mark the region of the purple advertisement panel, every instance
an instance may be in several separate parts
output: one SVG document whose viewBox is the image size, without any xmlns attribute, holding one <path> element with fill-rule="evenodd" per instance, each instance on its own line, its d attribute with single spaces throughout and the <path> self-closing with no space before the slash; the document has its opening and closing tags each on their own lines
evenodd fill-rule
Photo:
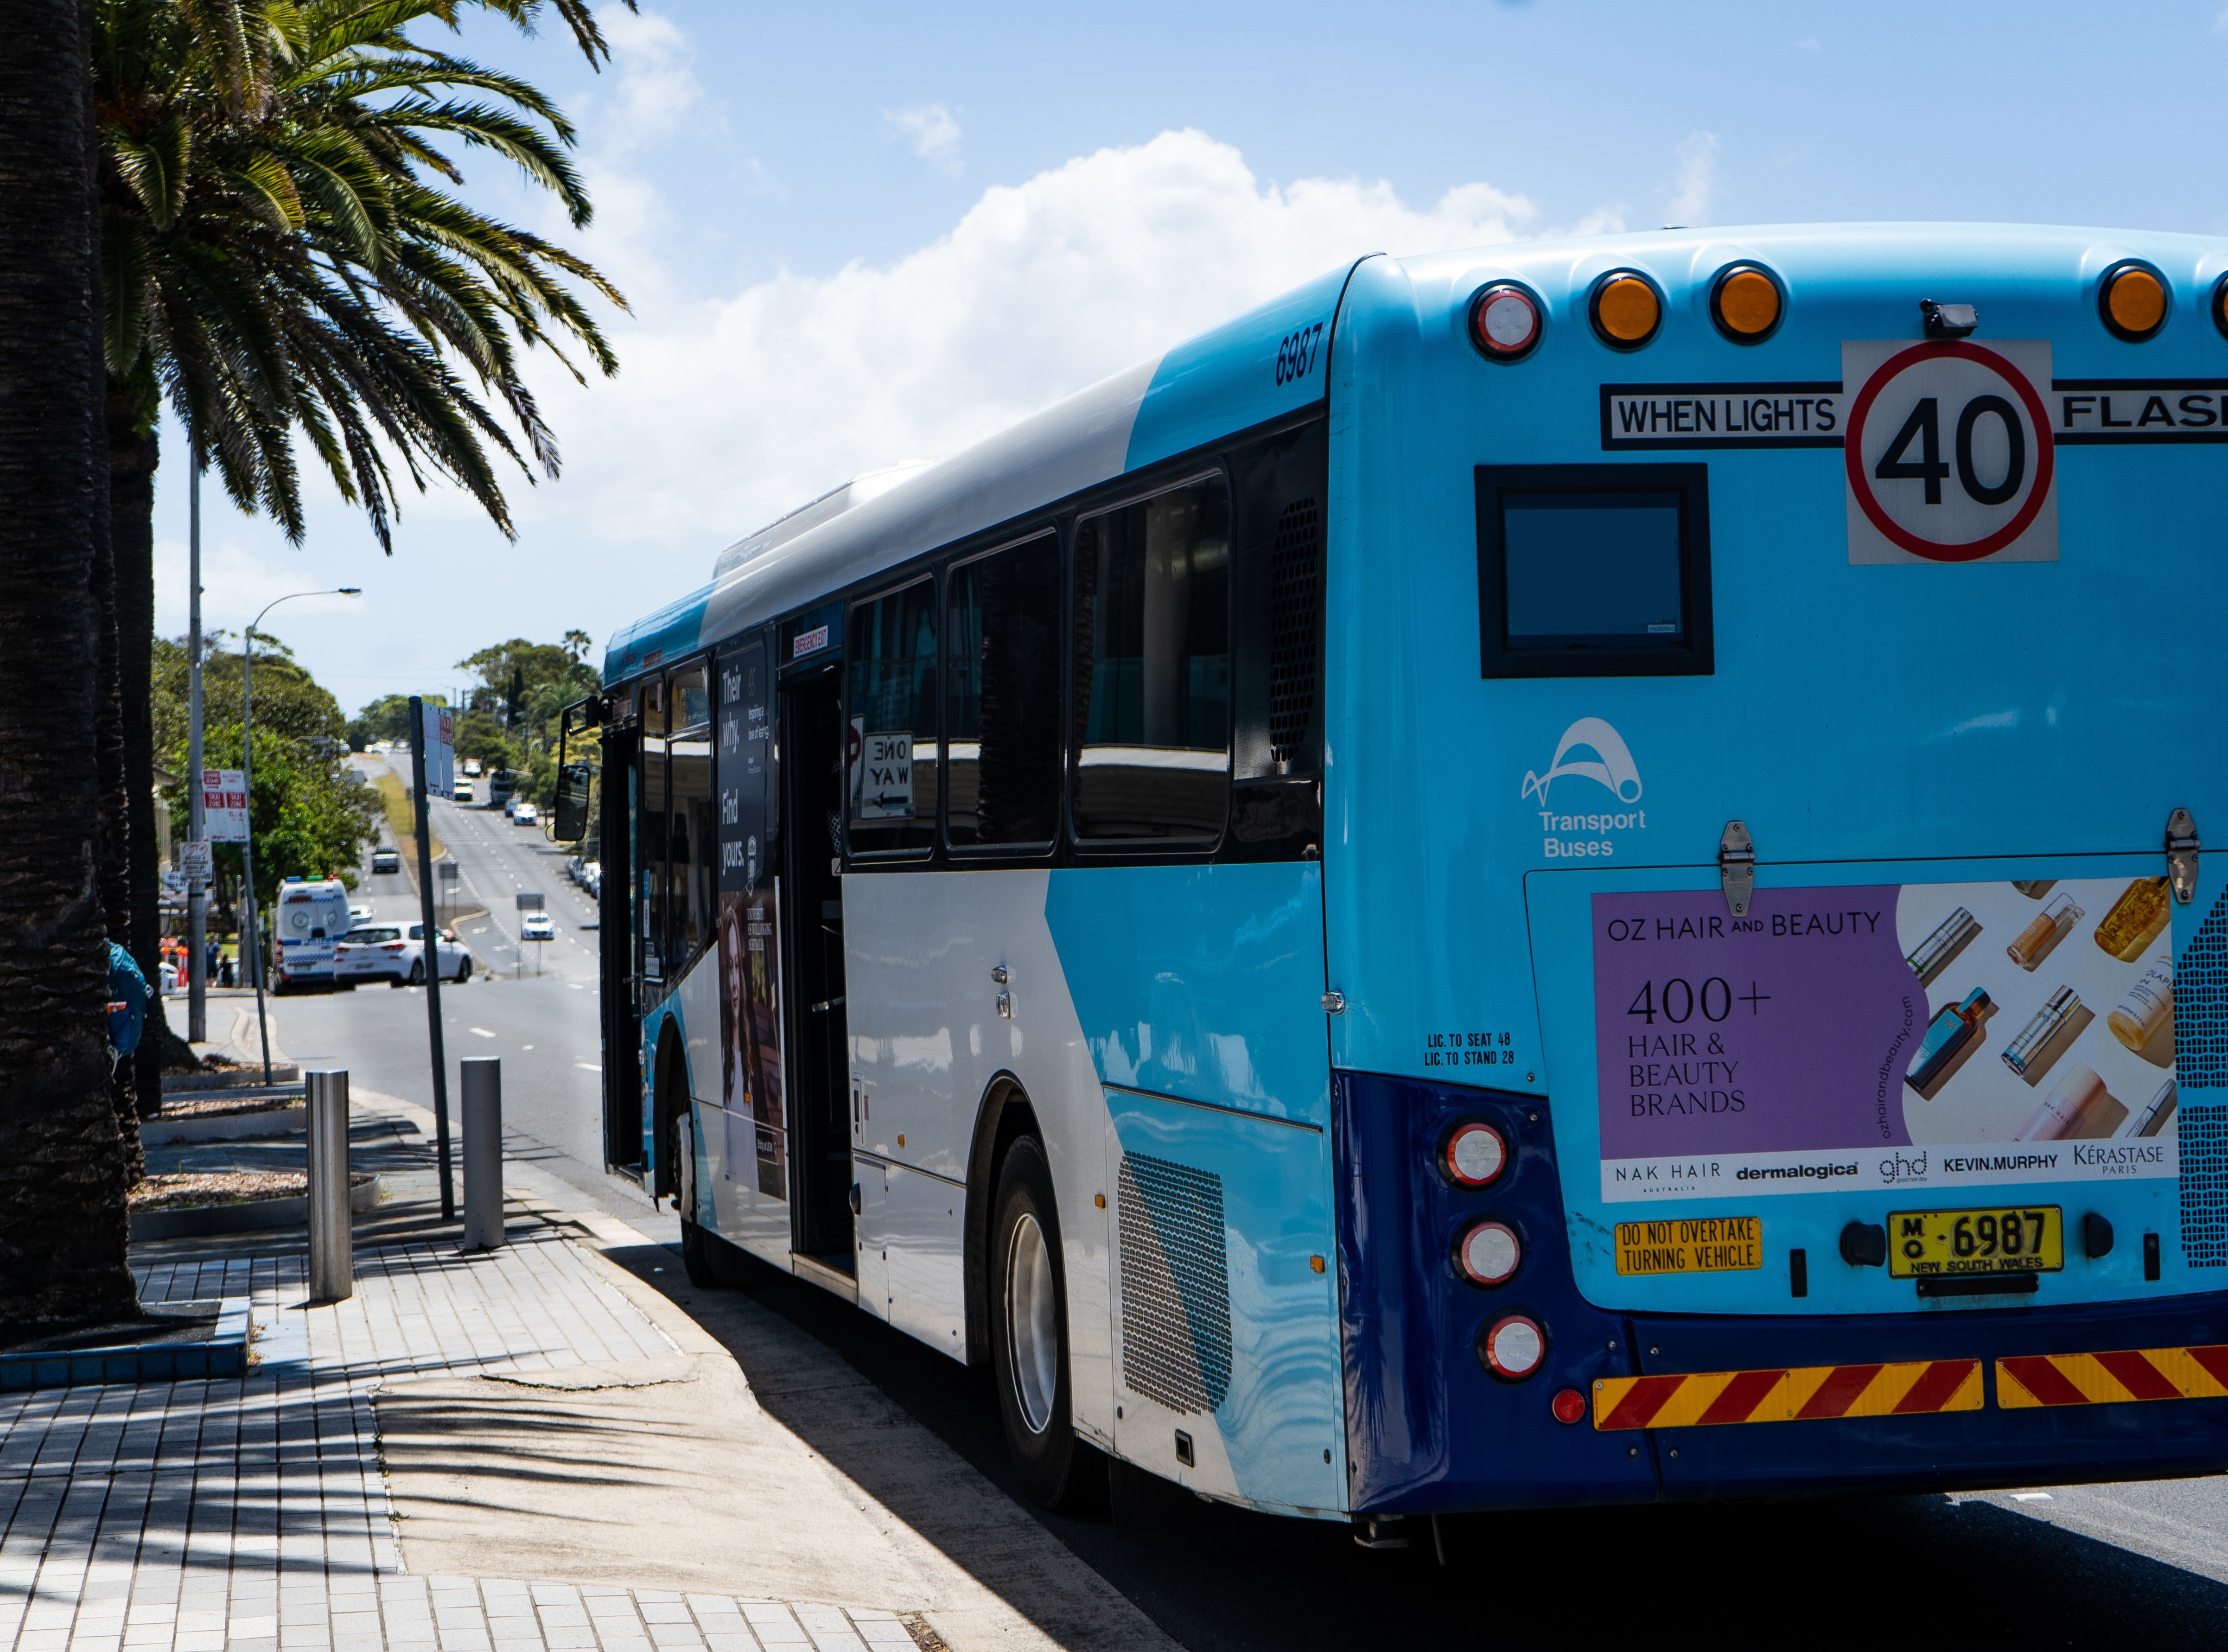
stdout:
<svg viewBox="0 0 2228 1652">
<path fill-rule="evenodd" d="M 1757 891 L 1746 917 L 1732 918 L 1719 892 L 1594 896 L 1595 968 L 1603 1156 L 1616 1159 L 1698 1152 L 1740 1153 L 1905 1143 L 1898 1059 L 1925 1020 L 1925 996 L 1896 942 L 1897 886 Z"/>
<path fill-rule="evenodd" d="M 1745 917 L 1732 917 L 1719 891 L 1597 894 L 1591 900 L 1599 1122 L 1604 1196 L 1617 1201 L 1710 1192 L 1797 1193 L 1840 1187 L 2103 1179 L 2177 1175 L 2170 902 L 2163 877 L 1759 889 Z"/>
</svg>

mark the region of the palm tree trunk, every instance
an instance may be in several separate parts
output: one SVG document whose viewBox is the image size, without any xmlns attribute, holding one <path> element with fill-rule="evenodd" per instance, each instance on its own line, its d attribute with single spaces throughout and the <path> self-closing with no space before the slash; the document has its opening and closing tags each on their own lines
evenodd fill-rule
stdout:
<svg viewBox="0 0 2228 1652">
<path fill-rule="evenodd" d="M 151 714 L 151 647 L 155 608 L 151 548 L 155 472 L 159 458 L 152 399 L 128 383 L 109 379 L 105 390 L 109 470 L 110 537 L 115 565 L 116 617 L 128 833 L 129 948 L 151 985 L 160 983 L 160 885 L 153 782 L 154 739 Z M 150 1005 L 150 1021 L 133 1062 L 133 1089 L 138 1118 L 154 1117 L 161 1103 L 161 1075 L 168 1029 L 160 994 Z"/>
<path fill-rule="evenodd" d="M 97 382 L 101 355 L 86 23 L 81 0 L 15 0 L 0 65 L 0 1323 L 74 1319 L 135 1311 L 126 1258 L 125 1171 L 110 1092 L 104 1017 L 106 967 L 100 879 L 99 613 L 93 587 L 100 527 Z"/>
</svg>

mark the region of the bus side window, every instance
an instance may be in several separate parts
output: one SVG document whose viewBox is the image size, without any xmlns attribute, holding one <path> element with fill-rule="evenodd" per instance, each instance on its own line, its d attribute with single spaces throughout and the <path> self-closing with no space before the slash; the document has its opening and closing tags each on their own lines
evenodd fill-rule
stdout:
<svg viewBox="0 0 2228 1652">
<path fill-rule="evenodd" d="M 1047 844 L 1056 836 L 1060 792 L 1060 612 L 1061 564 L 1057 535 L 1049 535 L 954 568 L 949 584 L 946 805 L 948 841 L 954 848 Z"/>
<path fill-rule="evenodd" d="M 1226 484 L 1218 475 L 1081 522 L 1076 540 L 1076 836 L 1084 840 L 1212 840 L 1220 833 L 1227 813 L 1230 783 L 1230 511 Z"/>
<path fill-rule="evenodd" d="M 848 654 L 849 670 L 847 746 L 848 841 L 852 854 L 924 853 L 933 844 L 938 804 L 938 766 L 937 644 L 934 581 L 925 579 L 897 592 L 857 605 L 851 610 Z"/>
<path fill-rule="evenodd" d="M 640 701 L 641 746 L 637 843 L 641 856 L 637 863 L 642 899 L 639 917 L 643 980 L 662 981 L 669 931 L 666 771 L 665 702 L 660 681 L 643 685 Z"/>
<path fill-rule="evenodd" d="M 717 848 L 713 792 L 711 708 L 706 669 L 699 664 L 673 674 L 669 682 L 668 703 L 671 733 L 668 740 L 670 833 L 669 933 L 672 963 L 677 967 L 694 958 L 713 937 Z"/>
</svg>

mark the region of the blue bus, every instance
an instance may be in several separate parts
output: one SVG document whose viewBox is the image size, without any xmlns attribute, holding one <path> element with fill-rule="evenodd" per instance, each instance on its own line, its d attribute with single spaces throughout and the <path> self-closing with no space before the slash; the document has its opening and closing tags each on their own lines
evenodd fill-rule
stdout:
<svg viewBox="0 0 2228 1652">
<path fill-rule="evenodd" d="M 2073 228 L 1870 226 L 1681 231 L 1356 261 L 931 468 L 861 477 L 724 552 L 711 582 L 618 634 L 599 701 L 608 1158 L 677 1205 L 692 1274 L 727 1245 L 827 1289 L 956 1361 L 991 1367 L 1020 1478 L 1047 1505 L 1081 1495 L 1104 1454 L 1214 1499 L 1398 1540 L 1398 1521 L 1489 1508 L 2159 1477 L 2228 1469 L 2228 895 L 2203 862 L 2199 823 L 2228 819 L 2218 751 L 2220 499 L 2228 479 L 2228 240 Z"/>
</svg>

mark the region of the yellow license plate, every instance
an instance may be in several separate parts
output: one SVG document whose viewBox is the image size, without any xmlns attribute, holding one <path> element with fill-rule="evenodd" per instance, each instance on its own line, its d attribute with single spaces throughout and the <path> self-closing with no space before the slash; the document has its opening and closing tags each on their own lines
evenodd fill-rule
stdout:
<svg viewBox="0 0 2228 1652">
<path fill-rule="evenodd" d="M 1760 1269 L 1762 1263 L 1761 1220 L 1753 1216 L 1621 1222 L 1616 1225 L 1617 1271 L 1621 1275 L 1670 1275 Z"/>
<path fill-rule="evenodd" d="M 1890 1273 L 1898 1277 L 2058 1271 L 2065 1266 L 2061 1207 L 2020 1206 L 1893 1213 L 1887 1217 Z"/>
</svg>

